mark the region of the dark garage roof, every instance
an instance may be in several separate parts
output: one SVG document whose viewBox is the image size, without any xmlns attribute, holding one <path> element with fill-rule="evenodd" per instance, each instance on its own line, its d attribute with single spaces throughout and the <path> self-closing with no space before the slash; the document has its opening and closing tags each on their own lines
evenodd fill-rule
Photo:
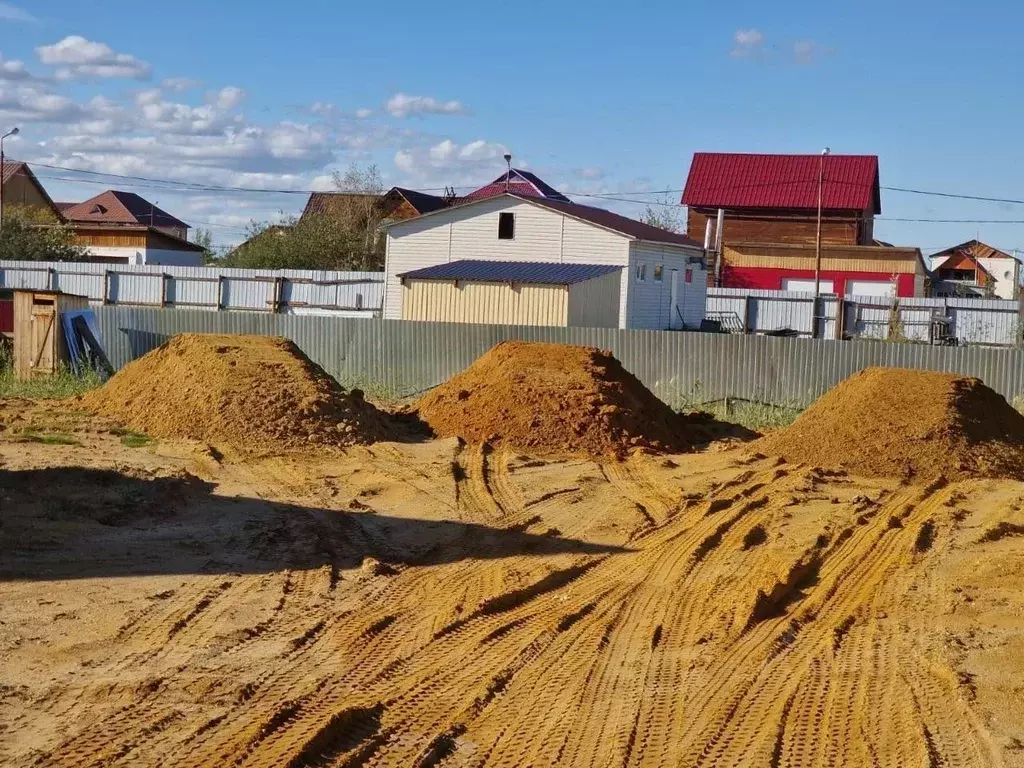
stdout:
<svg viewBox="0 0 1024 768">
<path fill-rule="evenodd" d="M 460 260 L 402 273 L 397 277 L 404 278 L 432 280 L 460 280 L 490 282 L 502 282 L 567 285 L 583 282 L 622 269 L 616 265 L 572 264 L 545 262 L 526 262 L 471 260 Z"/>
</svg>

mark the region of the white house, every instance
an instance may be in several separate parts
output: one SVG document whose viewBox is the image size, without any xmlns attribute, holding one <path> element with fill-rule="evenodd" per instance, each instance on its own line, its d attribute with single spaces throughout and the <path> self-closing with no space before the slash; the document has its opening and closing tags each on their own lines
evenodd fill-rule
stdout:
<svg viewBox="0 0 1024 768">
<path fill-rule="evenodd" d="M 383 318 L 402 319 L 403 285 L 401 275 L 432 266 L 458 261 L 541 262 L 619 266 L 620 272 L 618 328 L 666 329 L 697 328 L 704 316 L 707 283 L 703 249 L 696 241 L 598 208 L 520 194 L 506 193 L 465 203 L 387 225 Z"/>
<path fill-rule="evenodd" d="M 938 295 L 969 296 L 973 295 L 1005 299 L 1017 299 L 1020 294 L 1020 262 L 1012 255 L 974 239 L 931 255 L 931 267 L 934 279 L 933 292 Z"/>
</svg>

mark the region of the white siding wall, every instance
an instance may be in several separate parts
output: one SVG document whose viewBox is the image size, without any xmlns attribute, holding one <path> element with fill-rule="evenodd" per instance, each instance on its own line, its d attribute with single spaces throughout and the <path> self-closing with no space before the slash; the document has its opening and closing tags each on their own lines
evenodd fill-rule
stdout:
<svg viewBox="0 0 1024 768">
<path fill-rule="evenodd" d="M 627 327 L 661 330 L 679 326 L 678 317 L 673 318 L 671 300 L 672 270 L 678 270 L 678 300 L 686 327 L 697 327 L 704 315 L 704 297 L 706 290 L 706 274 L 699 265 L 687 263 L 690 258 L 703 255 L 700 249 L 640 242 L 633 242 L 628 273 L 624 277 L 629 289 Z M 638 264 L 646 264 L 646 279 L 638 282 L 636 275 Z M 655 265 L 663 265 L 662 280 L 655 280 Z M 691 282 L 685 283 L 685 269 L 693 270 Z"/>
<path fill-rule="evenodd" d="M 620 315 L 619 309 L 622 292 L 621 285 L 623 276 L 620 270 L 609 274 L 569 286 L 568 291 L 567 325 L 578 327 L 619 327 Z"/>
<path fill-rule="evenodd" d="M 168 249 L 158 249 L 143 247 L 107 246 L 88 246 L 87 251 L 95 256 L 112 257 L 124 259 L 126 264 L 139 265 L 203 266 L 204 262 L 202 252 Z"/>
<path fill-rule="evenodd" d="M 630 240 L 625 236 L 565 216 L 558 212 L 509 198 L 496 198 L 491 200 L 395 225 L 389 228 L 386 249 L 384 318 L 401 318 L 402 287 L 396 275 L 412 270 L 463 259 L 492 259 L 498 261 L 531 261 L 627 265 Z M 515 239 L 499 240 L 497 236 L 499 213 L 505 211 L 515 213 Z M 625 327 L 626 288 L 628 284 L 624 279 L 620 299 L 619 326 Z"/>
<path fill-rule="evenodd" d="M 995 278 L 994 293 L 996 298 L 1011 299 L 1017 299 L 1019 279 L 1019 263 L 1016 259 L 994 258 L 982 258 L 977 261 Z"/>
</svg>

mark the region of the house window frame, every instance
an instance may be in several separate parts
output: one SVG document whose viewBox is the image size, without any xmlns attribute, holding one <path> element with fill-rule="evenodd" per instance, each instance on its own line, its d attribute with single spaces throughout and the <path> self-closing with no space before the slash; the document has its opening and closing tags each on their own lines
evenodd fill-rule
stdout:
<svg viewBox="0 0 1024 768">
<path fill-rule="evenodd" d="M 497 236 L 498 240 L 515 240 L 516 221 L 514 212 L 503 211 L 499 213 Z M 510 230 L 507 232 L 508 236 L 503 236 L 503 222 L 510 222 L 509 226 Z"/>
<path fill-rule="evenodd" d="M 664 270 L 664 264 L 654 264 L 652 276 L 655 282 L 663 282 Z"/>
<path fill-rule="evenodd" d="M 646 282 L 646 262 L 637 262 L 635 266 L 634 276 L 635 282 L 641 283 Z"/>
</svg>

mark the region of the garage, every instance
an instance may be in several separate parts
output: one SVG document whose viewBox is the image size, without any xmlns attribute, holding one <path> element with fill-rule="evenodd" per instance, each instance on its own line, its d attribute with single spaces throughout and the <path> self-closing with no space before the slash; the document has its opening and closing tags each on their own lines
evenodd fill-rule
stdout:
<svg viewBox="0 0 1024 768">
<path fill-rule="evenodd" d="M 815 280 L 803 278 L 782 278 L 782 290 L 809 293 L 815 293 Z M 834 284 L 832 280 L 823 278 L 820 282 L 820 293 L 834 293 Z"/>
<path fill-rule="evenodd" d="M 402 287 L 402 320 L 511 325 L 552 326 L 619 327 L 621 267 L 613 265 L 471 260 L 461 260 L 398 274 Z"/>
</svg>

